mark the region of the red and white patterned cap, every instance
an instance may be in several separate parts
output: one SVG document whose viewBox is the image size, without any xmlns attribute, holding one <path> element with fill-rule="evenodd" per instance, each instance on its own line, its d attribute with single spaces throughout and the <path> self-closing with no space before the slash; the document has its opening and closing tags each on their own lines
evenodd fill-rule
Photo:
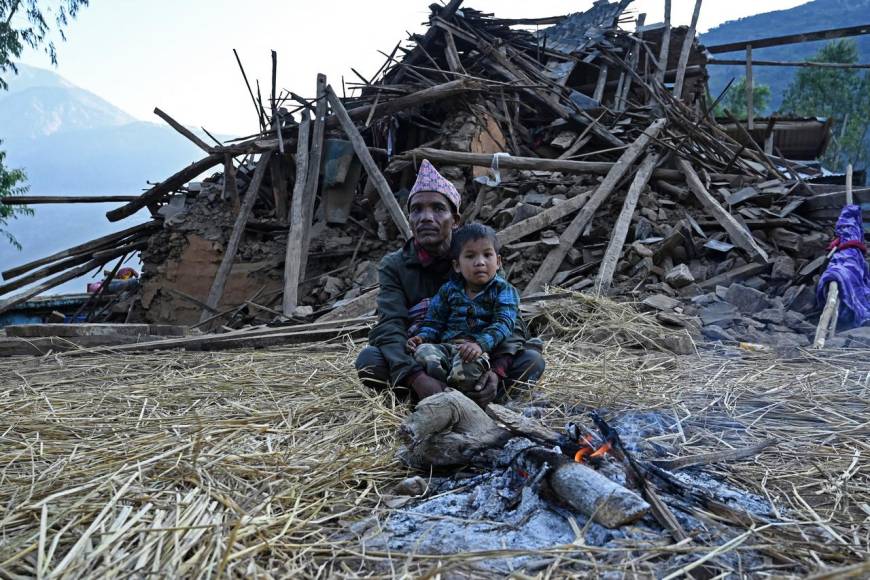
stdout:
<svg viewBox="0 0 870 580">
<path fill-rule="evenodd" d="M 439 193 L 445 196 L 452 205 L 455 211 L 458 212 L 461 204 L 461 195 L 453 184 L 441 175 L 429 161 L 424 159 L 421 164 L 418 172 L 416 181 L 409 194 L 408 203 L 410 204 L 411 200 L 416 193 L 426 191 Z"/>
</svg>

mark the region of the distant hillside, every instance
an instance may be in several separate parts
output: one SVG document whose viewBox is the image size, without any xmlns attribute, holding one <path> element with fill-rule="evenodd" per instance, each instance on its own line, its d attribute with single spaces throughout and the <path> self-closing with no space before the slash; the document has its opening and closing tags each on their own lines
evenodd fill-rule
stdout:
<svg viewBox="0 0 870 580">
<path fill-rule="evenodd" d="M 737 41 L 864 24 L 870 24 L 870 0 L 816 0 L 791 9 L 764 13 L 724 23 L 701 36 L 702 42 L 706 45 L 724 44 Z M 798 69 L 778 67 L 753 67 L 753 75 L 756 83 L 770 85 L 772 94 L 771 111 L 778 109 L 785 91 Z M 804 61 L 813 56 L 826 42 L 814 42 L 753 50 L 753 58 L 757 60 Z M 745 75 L 745 66 L 710 66 L 710 91 L 714 96 L 718 95 L 732 78 L 739 78 Z M 860 62 L 870 62 L 870 35 L 855 37 L 860 53 Z M 746 53 L 715 54 L 716 58 L 730 59 L 743 58 Z M 764 3 L 758 2 L 760 9 Z"/>
<path fill-rule="evenodd" d="M 31 195 L 86 195 L 137 194 L 147 187 L 147 182 L 159 181 L 202 156 L 202 152 L 173 130 L 163 125 L 140 121 L 96 95 L 67 81 L 51 71 L 20 65 L 20 75 L 7 79 L 11 90 L 0 93 L 0 135 L 8 166 L 26 170 Z M 20 252 L 0 241 L 0 270 L 26 262 L 134 224 L 148 217 L 143 211 L 121 223 L 109 223 L 103 214 L 117 204 L 63 206 L 33 206 L 36 216 L 18 218 L 7 227 L 24 247 Z M 82 291 L 85 281 L 74 281 L 54 291 Z"/>
</svg>

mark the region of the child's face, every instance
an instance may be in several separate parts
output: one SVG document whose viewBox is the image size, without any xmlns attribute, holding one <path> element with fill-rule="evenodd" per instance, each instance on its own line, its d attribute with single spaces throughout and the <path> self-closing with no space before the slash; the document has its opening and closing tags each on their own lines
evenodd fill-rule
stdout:
<svg viewBox="0 0 870 580">
<path fill-rule="evenodd" d="M 463 246 L 458 259 L 453 262 L 454 270 L 462 275 L 467 284 L 474 288 L 478 288 L 487 284 L 496 274 L 501 265 L 501 258 L 496 251 L 491 240 L 483 238 L 466 242 Z"/>
</svg>

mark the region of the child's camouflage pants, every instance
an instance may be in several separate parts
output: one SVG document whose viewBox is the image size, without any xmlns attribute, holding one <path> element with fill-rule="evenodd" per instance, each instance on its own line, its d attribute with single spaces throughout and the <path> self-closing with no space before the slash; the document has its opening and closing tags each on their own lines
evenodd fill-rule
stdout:
<svg viewBox="0 0 870 580">
<path fill-rule="evenodd" d="M 420 364 L 428 375 L 445 383 L 449 386 L 461 391 L 468 391 L 472 390 L 483 374 L 490 370 L 490 364 L 488 354 L 484 352 L 479 358 L 465 364 L 459 354 L 459 345 L 449 343 L 435 344 L 425 343 L 418 346 L 414 355 L 415 360 Z"/>
</svg>

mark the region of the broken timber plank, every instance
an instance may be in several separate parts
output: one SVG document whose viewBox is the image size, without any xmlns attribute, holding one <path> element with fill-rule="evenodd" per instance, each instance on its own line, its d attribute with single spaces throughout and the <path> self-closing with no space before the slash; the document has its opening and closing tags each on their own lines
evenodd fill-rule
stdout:
<svg viewBox="0 0 870 580">
<path fill-rule="evenodd" d="M 410 226 L 396 198 L 371 155 L 363 138 L 348 115 L 343 105 L 331 87 L 327 86 L 327 93 L 329 101 L 334 113 L 353 146 L 355 152 L 373 183 L 382 201 L 387 209 L 404 240 L 409 240 L 412 236 Z"/>
<path fill-rule="evenodd" d="M 200 148 L 205 152 L 210 154 L 214 152 L 214 148 L 210 146 L 188 129 L 176 121 L 170 116 L 157 107 L 156 106 L 153 112 L 162 119 L 174 129 Z"/>
<path fill-rule="evenodd" d="M 379 288 L 378 287 L 366 292 L 342 305 L 319 317 L 316 322 L 325 322 L 363 316 L 375 310 L 377 306 L 377 299 L 379 292 Z"/>
<path fill-rule="evenodd" d="M 641 164 L 629 189 L 624 202 L 623 207 L 616 223 L 600 267 L 596 282 L 596 293 L 601 294 L 606 293 L 611 284 L 618 260 L 622 253 L 622 249 L 626 239 L 631 220 L 641 193 L 648 183 L 654 169 L 661 156 L 655 152 L 650 152 Z"/>
<path fill-rule="evenodd" d="M 596 211 L 612 192 L 652 140 L 660 133 L 667 123 L 666 119 L 657 119 L 628 147 L 620 158 L 613 166 L 595 192 L 559 238 L 559 245 L 551 250 L 523 293 L 525 295 L 543 290 L 544 286 L 550 282 L 569 251 L 594 216 Z M 576 198 L 572 199 L 547 210 L 541 214 L 567 205 Z"/>
<path fill-rule="evenodd" d="M 248 188 L 246 192 L 244 201 L 236 217 L 233 229 L 220 265 L 217 271 L 206 301 L 207 306 L 212 309 L 216 309 L 224 291 L 225 286 L 231 272 L 234 260 L 247 222 L 257 198 L 260 186 L 271 158 L 270 154 L 264 153 L 259 160 Z M 203 309 L 200 320 L 202 322 L 211 316 L 209 309 Z"/>
<path fill-rule="evenodd" d="M 553 171 L 587 174 L 605 175 L 617 164 L 613 162 L 597 162 L 500 155 L 498 159 L 498 166 L 504 169 Z M 493 154 L 463 152 L 421 147 L 398 154 L 395 159 L 406 161 L 427 159 L 431 162 L 455 165 L 469 165 L 490 168 L 493 162 Z M 657 168 L 653 174 L 657 179 L 682 183 L 684 178 L 679 170 L 661 168 Z M 720 173 L 709 173 L 712 180 L 734 183 L 746 180 L 746 176 Z"/>
<path fill-rule="evenodd" d="M 155 185 L 141 195 L 137 199 L 106 213 L 107 219 L 112 222 L 118 221 L 130 216 L 148 205 L 162 201 L 167 195 L 202 173 L 224 161 L 224 153 L 216 152 L 184 168 L 160 183 Z"/>
<path fill-rule="evenodd" d="M 150 221 L 118 232 L 101 237 L 19 266 L 7 270 L 2 273 L 3 279 L 8 280 L 18 276 L 40 266 L 54 262 L 61 259 L 106 248 L 128 238 L 149 233 L 162 227 L 160 221 Z"/>
<path fill-rule="evenodd" d="M 675 83 L 673 89 L 673 95 L 678 99 L 682 99 L 683 92 L 686 73 L 686 68 L 689 58 L 692 46 L 695 40 L 696 30 L 702 2 L 702 0 L 696 0 L 690 26 L 684 39 L 678 63 Z"/>
<path fill-rule="evenodd" d="M 318 189 L 324 143 L 325 126 L 328 107 L 326 95 L 327 77 L 320 72 L 316 79 L 316 102 L 314 123 L 310 143 L 308 166 L 303 196 L 304 210 L 303 215 L 308 228 L 313 223 L 315 199 Z M 299 280 L 305 279 L 310 241 L 310 237 L 307 233 L 301 238 L 300 263 L 300 269 Z"/>
<path fill-rule="evenodd" d="M 745 251 L 756 261 L 767 263 L 768 259 L 767 253 L 761 248 L 750 233 L 726 210 L 716 200 L 706 189 L 699 177 L 689 162 L 684 159 L 678 159 L 677 164 L 685 176 L 690 189 L 705 208 L 722 226 L 728 234 L 731 242 Z"/>
<path fill-rule="evenodd" d="M 833 335 L 833 330 L 836 326 L 837 315 L 839 308 L 839 287 L 836 281 L 828 283 L 826 302 L 823 311 L 819 320 L 812 347 L 815 349 L 823 349 L 828 338 L 829 334 Z"/>
<path fill-rule="evenodd" d="M 285 316 L 291 316 L 298 303 L 298 288 L 300 277 L 302 240 L 306 237 L 310 224 L 306 222 L 304 210 L 305 206 L 303 198 L 305 189 L 308 164 L 308 159 L 310 124 L 310 118 L 307 110 L 303 110 L 299 130 L 296 159 L 296 179 L 291 201 L 290 218 L 290 229 L 288 235 L 285 259 L 284 284 L 282 311 Z"/>
</svg>

